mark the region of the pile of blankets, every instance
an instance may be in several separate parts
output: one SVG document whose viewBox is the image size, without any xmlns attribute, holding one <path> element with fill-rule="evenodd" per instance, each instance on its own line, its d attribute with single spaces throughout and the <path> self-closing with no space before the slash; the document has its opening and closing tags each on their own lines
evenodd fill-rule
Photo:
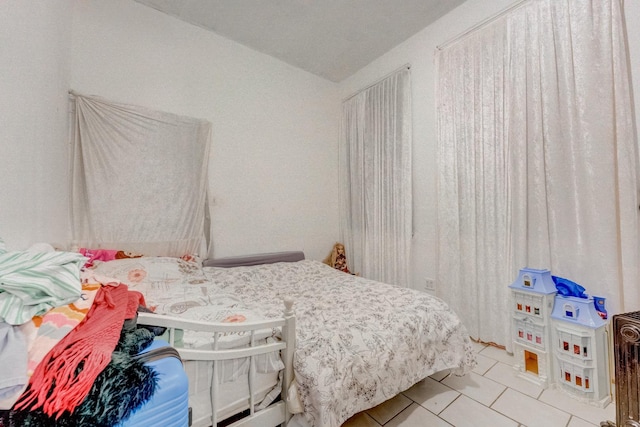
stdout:
<svg viewBox="0 0 640 427">
<path fill-rule="evenodd" d="M 86 426 L 113 425 L 126 417 L 138 406 L 151 397 L 156 385 L 155 373 L 133 360 L 133 356 L 153 340 L 153 334 L 145 329 L 123 329 L 126 320 L 135 319 L 138 307 L 145 304 L 141 293 L 128 290 L 127 286 L 95 277 L 83 268 L 88 259 L 80 253 L 64 252 L 7 251 L 3 242 L 0 238 L 0 411 L 0 426 L 40 426 L 53 425 Z M 123 409 L 122 400 L 128 392 L 132 397 Z"/>
</svg>

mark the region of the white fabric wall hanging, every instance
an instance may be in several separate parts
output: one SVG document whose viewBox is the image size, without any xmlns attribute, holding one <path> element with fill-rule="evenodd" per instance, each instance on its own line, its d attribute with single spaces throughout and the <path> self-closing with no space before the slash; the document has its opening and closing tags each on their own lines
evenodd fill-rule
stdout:
<svg viewBox="0 0 640 427">
<path fill-rule="evenodd" d="M 590 294 L 605 297 L 612 313 L 640 309 L 640 293 L 638 285 L 638 152 L 633 116 L 624 26 L 619 0 L 532 0 L 436 53 L 438 65 L 438 239 L 439 259 L 438 279 L 440 295 L 460 314 L 473 337 L 510 347 L 508 287 L 521 267 L 548 268 L 554 273 L 582 284 Z"/>
<path fill-rule="evenodd" d="M 72 182 L 71 221 L 73 244 L 84 247 L 119 249 L 150 255 L 180 256 L 190 252 L 204 255 L 206 220 L 207 173 L 212 125 L 206 121 L 152 110 L 140 107 L 115 103 L 100 98 L 72 94 L 71 99 L 73 117 L 72 136 Z"/>
</svg>

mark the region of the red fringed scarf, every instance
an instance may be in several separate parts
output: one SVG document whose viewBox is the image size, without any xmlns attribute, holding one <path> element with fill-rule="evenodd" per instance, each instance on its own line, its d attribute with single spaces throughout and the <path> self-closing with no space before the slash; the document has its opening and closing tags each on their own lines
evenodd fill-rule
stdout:
<svg viewBox="0 0 640 427">
<path fill-rule="evenodd" d="M 31 410 L 40 408 L 49 416 L 58 418 L 65 411 L 72 412 L 87 396 L 95 379 L 111 360 L 111 355 L 118 342 L 125 318 L 134 318 L 141 296 L 139 292 L 128 291 L 127 286 L 122 284 L 118 286 L 104 286 L 98 291 L 93 305 L 81 323 L 53 347 L 37 367 L 30 379 L 29 385 L 13 409 L 27 409 Z"/>
</svg>

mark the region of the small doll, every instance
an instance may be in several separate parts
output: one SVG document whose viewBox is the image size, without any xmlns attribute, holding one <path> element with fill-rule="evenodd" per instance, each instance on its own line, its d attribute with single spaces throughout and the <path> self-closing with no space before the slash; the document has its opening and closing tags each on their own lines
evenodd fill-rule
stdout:
<svg viewBox="0 0 640 427">
<path fill-rule="evenodd" d="M 336 243 L 333 248 L 329 255 L 322 262 L 338 270 L 342 271 L 346 273 L 352 274 L 349 270 L 347 265 L 345 249 L 344 245 L 340 243 Z"/>
</svg>

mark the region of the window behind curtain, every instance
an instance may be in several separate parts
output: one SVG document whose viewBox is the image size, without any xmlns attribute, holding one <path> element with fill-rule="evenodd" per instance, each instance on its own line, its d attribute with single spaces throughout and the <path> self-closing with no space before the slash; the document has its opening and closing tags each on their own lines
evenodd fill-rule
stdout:
<svg viewBox="0 0 640 427">
<path fill-rule="evenodd" d="M 640 309 L 640 292 L 638 288 L 638 153 L 634 124 L 624 26 L 619 0 L 538 0 L 529 2 L 435 54 L 438 62 L 438 273 L 439 293 L 460 315 L 473 337 L 510 347 L 508 287 L 522 267 L 550 269 L 553 274 L 581 283 L 591 295 L 605 296 L 611 313 Z"/>
<path fill-rule="evenodd" d="M 340 165 L 341 213 L 341 234 L 347 250 L 350 270 L 371 279 L 404 286 L 408 285 L 409 260 L 412 230 L 411 135 L 410 69 L 404 68 L 374 85 L 363 90 L 343 103 Z"/>
</svg>

